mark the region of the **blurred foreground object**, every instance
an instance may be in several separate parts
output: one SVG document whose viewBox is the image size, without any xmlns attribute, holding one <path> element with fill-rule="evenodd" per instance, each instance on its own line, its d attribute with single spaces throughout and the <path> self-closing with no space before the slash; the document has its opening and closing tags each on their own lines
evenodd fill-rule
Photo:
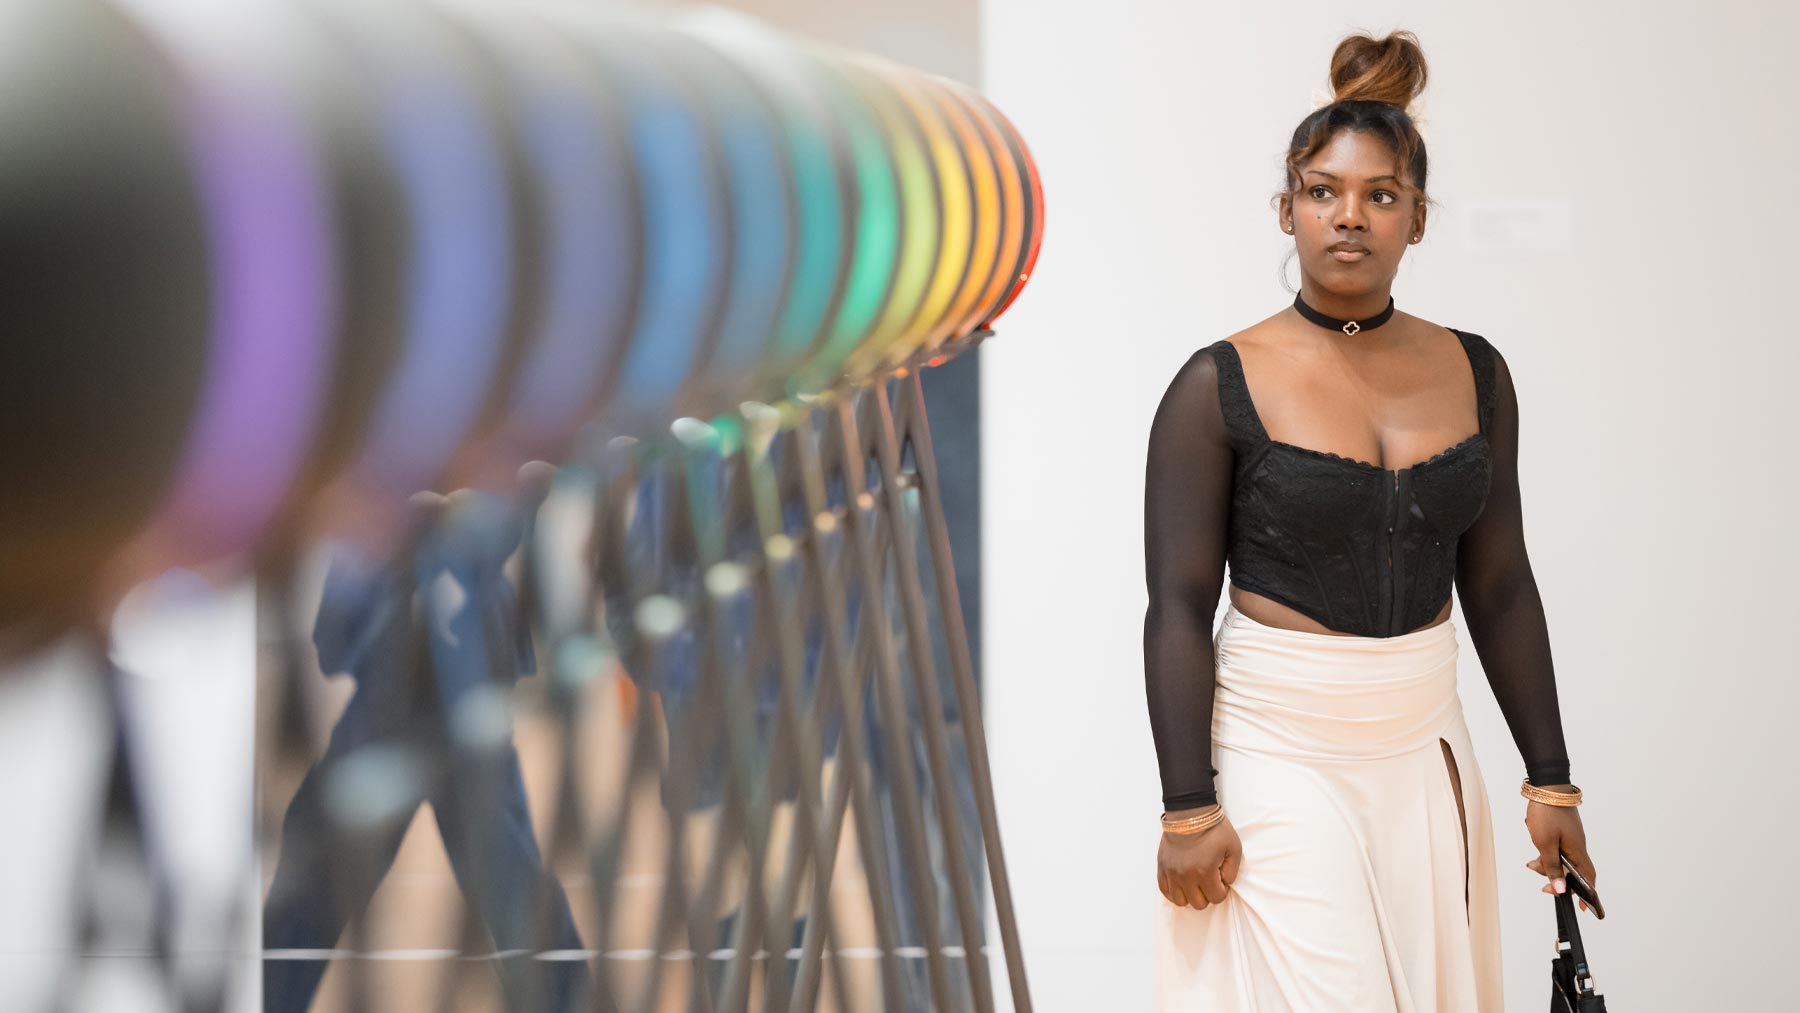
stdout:
<svg viewBox="0 0 1800 1013">
<path fill-rule="evenodd" d="M 980 883 L 990 878 L 1015 1007 L 1029 1008 L 993 805 L 980 712 L 926 423 L 920 373 L 983 340 L 1029 279 L 1043 236 L 1043 186 L 1023 138 L 996 108 L 966 87 L 888 62 L 805 43 L 716 10 L 663 19 L 572 3 L 17 0 L 0 9 L 0 296 L 0 670 L 32 668 L 61 642 L 101 643 L 125 594 L 176 567 L 220 588 L 254 574 L 265 641 L 259 744 L 269 770 L 314 771 L 281 836 L 272 798 L 261 801 L 263 847 L 293 864 L 279 912 L 330 907 L 283 959 L 335 961 L 381 935 L 367 900 L 419 799 L 431 798 L 468 898 L 444 957 L 443 1002 L 492 955 L 511 1008 L 657 1008 L 676 987 L 695 1008 L 814 1008 L 825 990 L 843 1007 L 993 1009 Z M 102 836 L 138 841 L 153 897 L 141 939 L 183 1009 L 222 1008 L 233 963 L 199 973 L 175 952 L 180 902 L 160 870 L 123 694 L 100 693 L 120 734 Z M 345 605 L 343 577 L 313 581 L 323 542 L 389 576 L 353 598 L 374 651 L 322 760 L 323 703 L 310 626 Z M 557 767 L 539 855 L 510 728 L 535 706 Z M 332 808 L 329 770 L 393 792 Z M 491 545 L 465 520 L 478 503 L 521 522 Z M 521 907 L 493 900 L 547 873 L 571 895 L 572 915 L 550 884 Z M 518 967 L 584 964 L 591 990 Z M 655 901 L 639 911 L 623 891 L 632 874 L 655 876 Z M 519 647 L 545 662 L 542 686 L 518 689 Z M 374 998 L 365 962 L 350 960 L 350 1005 Z M 72 887 L 70 907 L 91 921 L 100 908 Z M 119 671 L 96 660 L 87 676 L 116 688 Z M 234 911 L 219 938 L 235 940 L 252 915 Z M 656 872 L 628 872 L 648 840 Z M 446 504 L 421 518 L 422 490 Z"/>
</svg>

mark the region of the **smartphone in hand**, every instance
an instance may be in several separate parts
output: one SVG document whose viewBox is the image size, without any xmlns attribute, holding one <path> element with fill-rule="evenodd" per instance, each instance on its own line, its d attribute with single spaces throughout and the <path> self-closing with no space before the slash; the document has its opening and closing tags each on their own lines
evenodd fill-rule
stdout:
<svg viewBox="0 0 1800 1013">
<path fill-rule="evenodd" d="M 1577 897 L 1587 903 L 1598 919 L 1605 919 L 1604 909 L 1593 886 L 1581 874 L 1566 855 L 1560 855 L 1564 877 L 1570 888 Z"/>
</svg>

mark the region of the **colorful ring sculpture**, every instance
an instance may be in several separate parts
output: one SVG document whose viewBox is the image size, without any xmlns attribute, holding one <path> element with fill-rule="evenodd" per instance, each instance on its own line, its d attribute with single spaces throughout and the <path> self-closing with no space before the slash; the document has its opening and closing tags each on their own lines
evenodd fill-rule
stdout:
<svg viewBox="0 0 1800 1013">
<path fill-rule="evenodd" d="M 326 491 L 344 487 L 398 505 L 412 492 L 468 484 L 471 452 L 504 466 L 571 453 L 580 435 L 651 435 L 681 415 L 726 415 L 743 400 L 775 401 L 863 383 L 989 326 L 1019 297 L 1042 244 L 1043 190 L 1035 163 L 1013 124 L 969 88 L 887 62 L 808 45 L 716 10 L 662 21 L 559 3 L 494 6 L 318 0 L 219 20 L 176 16 L 153 0 L 19 0 L 0 42 L 0 305 L 9 309 L 0 373 L 40 388 L 3 411 L 9 492 L 0 497 L 1 624 L 96 584 L 110 559 L 148 568 L 251 557 L 302 531 Z"/>
</svg>

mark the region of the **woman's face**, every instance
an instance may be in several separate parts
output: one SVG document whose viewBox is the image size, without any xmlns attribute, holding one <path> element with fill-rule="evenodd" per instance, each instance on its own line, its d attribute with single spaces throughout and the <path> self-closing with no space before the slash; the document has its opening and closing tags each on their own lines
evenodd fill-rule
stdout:
<svg viewBox="0 0 1800 1013">
<path fill-rule="evenodd" d="M 1399 184 L 1396 155 L 1382 140 L 1361 131 L 1342 130 L 1308 162 L 1302 164 L 1300 190 L 1285 196 L 1281 203 L 1282 225 L 1294 235 L 1303 273 L 1315 288 L 1346 298 L 1389 288 L 1407 247 L 1422 235 L 1426 208 Z"/>
</svg>

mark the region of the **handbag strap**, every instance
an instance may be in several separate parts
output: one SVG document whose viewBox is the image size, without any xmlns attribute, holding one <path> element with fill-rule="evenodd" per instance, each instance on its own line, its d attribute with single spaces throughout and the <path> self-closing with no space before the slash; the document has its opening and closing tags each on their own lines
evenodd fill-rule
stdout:
<svg viewBox="0 0 1800 1013">
<path fill-rule="evenodd" d="M 1588 965 L 1579 931 L 1574 897 L 1572 893 L 1555 894 L 1555 901 L 1558 925 L 1558 951 L 1565 951 L 1573 970 L 1573 975 L 1579 996 L 1589 996 L 1595 993 L 1592 975 Z"/>
</svg>

